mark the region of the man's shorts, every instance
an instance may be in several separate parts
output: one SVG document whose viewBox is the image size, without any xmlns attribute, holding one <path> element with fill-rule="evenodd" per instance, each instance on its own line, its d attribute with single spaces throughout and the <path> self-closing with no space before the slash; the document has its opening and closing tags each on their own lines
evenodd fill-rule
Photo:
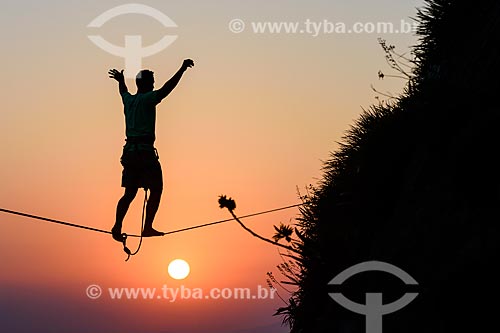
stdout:
<svg viewBox="0 0 500 333">
<path fill-rule="evenodd" d="M 124 148 L 121 160 L 123 167 L 121 186 L 127 188 L 163 189 L 163 184 L 162 171 L 158 155 L 156 149 L 151 146 L 146 149 L 142 149 L 139 145 L 131 145 L 127 144 Z"/>
</svg>

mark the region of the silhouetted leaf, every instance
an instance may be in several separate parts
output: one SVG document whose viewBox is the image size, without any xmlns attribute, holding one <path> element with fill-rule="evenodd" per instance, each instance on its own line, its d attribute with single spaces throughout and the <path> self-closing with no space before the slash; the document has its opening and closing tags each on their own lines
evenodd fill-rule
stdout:
<svg viewBox="0 0 500 333">
<path fill-rule="evenodd" d="M 236 204 L 234 200 L 231 198 L 228 199 L 225 195 L 221 195 L 219 198 L 218 202 L 221 209 L 226 208 L 231 211 L 232 211 L 236 208 Z"/>
</svg>

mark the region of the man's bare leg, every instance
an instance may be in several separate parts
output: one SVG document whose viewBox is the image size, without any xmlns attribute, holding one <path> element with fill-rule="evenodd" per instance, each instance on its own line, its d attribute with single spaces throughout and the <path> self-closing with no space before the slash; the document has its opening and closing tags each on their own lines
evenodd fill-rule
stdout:
<svg viewBox="0 0 500 333">
<path fill-rule="evenodd" d="M 164 234 L 156 230 L 152 227 L 154 220 L 155 216 L 158 210 L 162 193 L 162 188 L 157 189 L 150 189 L 150 193 L 147 204 L 146 209 L 146 215 L 144 229 L 142 234 L 144 237 L 157 236 L 161 236 Z"/>
<path fill-rule="evenodd" d="M 114 239 L 120 242 L 123 240 L 121 233 L 123 221 L 131 203 L 135 197 L 137 193 L 138 189 L 136 188 L 126 188 L 123 196 L 118 202 L 116 212 L 116 219 L 115 224 L 111 230 L 113 238 Z"/>
</svg>

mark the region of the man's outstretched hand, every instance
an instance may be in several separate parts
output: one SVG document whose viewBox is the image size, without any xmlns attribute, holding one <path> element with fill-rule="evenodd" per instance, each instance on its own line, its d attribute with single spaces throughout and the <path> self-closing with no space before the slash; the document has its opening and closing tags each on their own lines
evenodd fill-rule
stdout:
<svg viewBox="0 0 500 333">
<path fill-rule="evenodd" d="M 124 73 L 123 75 L 124 70 L 119 71 L 115 69 L 112 69 L 108 71 L 109 77 L 114 79 L 119 82 L 124 82 Z"/>
<path fill-rule="evenodd" d="M 190 59 L 186 59 L 183 61 L 182 68 L 183 70 L 187 70 L 185 69 L 190 68 L 194 66 L 194 61 Z"/>
<path fill-rule="evenodd" d="M 119 90 L 120 94 L 127 92 L 128 92 L 128 89 L 126 85 L 123 72 L 125 71 L 123 70 L 119 71 L 115 69 L 112 69 L 108 71 L 109 77 L 115 79 L 119 84 Z"/>
</svg>

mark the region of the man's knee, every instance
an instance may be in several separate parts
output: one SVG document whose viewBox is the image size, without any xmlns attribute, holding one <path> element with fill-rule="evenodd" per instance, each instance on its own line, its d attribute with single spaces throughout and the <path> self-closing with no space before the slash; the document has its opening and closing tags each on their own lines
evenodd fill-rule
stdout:
<svg viewBox="0 0 500 333">
<path fill-rule="evenodd" d="M 123 197 L 124 200 L 131 201 L 134 199 L 137 193 L 138 189 L 136 188 L 126 188 Z"/>
<path fill-rule="evenodd" d="M 149 198 L 155 200 L 159 200 L 161 197 L 163 189 L 161 188 L 152 188 L 151 190 L 150 188 L 150 193 Z"/>
</svg>

